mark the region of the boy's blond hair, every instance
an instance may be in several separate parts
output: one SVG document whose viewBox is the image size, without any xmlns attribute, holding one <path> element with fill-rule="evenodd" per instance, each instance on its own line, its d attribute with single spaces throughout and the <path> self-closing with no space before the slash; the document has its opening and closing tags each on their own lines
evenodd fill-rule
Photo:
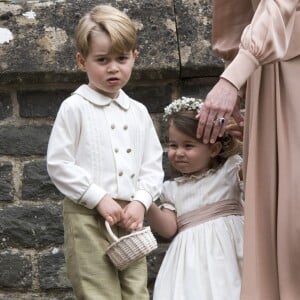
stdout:
<svg viewBox="0 0 300 300">
<path fill-rule="evenodd" d="M 89 54 L 89 42 L 93 33 L 104 32 L 108 34 L 112 42 L 111 52 L 121 54 L 136 49 L 136 29 L 134 24 L 126 14 L 111 6 L 107 5 L 98 5 L 80 19 L 75 32 L 75 38 L 77 50 L 85 57 Z"/>
</svg>

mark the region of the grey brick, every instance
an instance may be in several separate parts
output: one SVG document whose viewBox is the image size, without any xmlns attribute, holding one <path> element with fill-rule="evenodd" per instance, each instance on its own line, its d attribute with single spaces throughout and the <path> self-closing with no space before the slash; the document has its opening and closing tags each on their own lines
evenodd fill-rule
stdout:
<svg viewBox="0 0 300 300">
<path fill-rule="evenodd" d="M 46 204 L 42 206 L 31 206 L 29 205 L 25 206 L 4 208 L 0 210 L 0 249 L 5 249 L 6 247 L 38 248 L 61 245 L 63 241 L 62 206 L 58 205 Z"/>
<path fill-rule="evenodd" d="M 25 163 L 24 168 L 22 182 L 22 200 L 40 200 L 47 199 L 60 200 L 64 197 L 56 188 L 53 184 L 47 172 L 46 164 L 46 160 L 41 160 L 37 161 L 33 161 L 26 164 Z"/>
<path fill-rule="evenodd" d="M 32 283 L 32 267 L 31 262 L 29 257 L 23 256 L 19 254 L 14 254 L 9 251 L 5 251 L 0 253 L 0 288 L 11 288 L 20 289 L 27 288 L 31 287 Z"/>
</svg>

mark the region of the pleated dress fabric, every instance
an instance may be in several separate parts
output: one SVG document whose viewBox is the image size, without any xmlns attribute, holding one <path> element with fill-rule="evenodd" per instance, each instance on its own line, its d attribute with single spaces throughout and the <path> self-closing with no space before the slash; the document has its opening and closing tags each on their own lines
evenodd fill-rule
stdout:
<svg viewBox="0 0 300 300">
<path fill-rule="evenodd" d="M 233 70 L 239 70 L 240 77 L 248 78 L 246 88 L 246 106 L 244 148 L 245 214 L 244 256 L 241 300 L 300 300 L 300 165 L 299 161 L 300 145 L 300 2 L 296 0 L 261 1 L 217 0 L 214 3 L 213 47 L 218 54 L 225 59 L 229 69 L 223 77 L 232 82 L 240 82 L 239 78 L 235 79 Z M 250 76 L 248 70 L 244 70 L 244 64 L 231 66 L 237 61 L 235 55 L 240 53 L 239 48 L 260 65 Z"/>
<path fill-rule="evenodd" d="M 300 166 L 299 162 L 300 146 L 300 57 L 296 57 L 291 60 L 265 66 L 258 69 L 248 82 L 246 106 L 246 131 L 244 156 L 246 172 L 245 197 L 245 255 L 243 277 L 243 287 L 241 300 L 300 300 Z"/>
</svg>

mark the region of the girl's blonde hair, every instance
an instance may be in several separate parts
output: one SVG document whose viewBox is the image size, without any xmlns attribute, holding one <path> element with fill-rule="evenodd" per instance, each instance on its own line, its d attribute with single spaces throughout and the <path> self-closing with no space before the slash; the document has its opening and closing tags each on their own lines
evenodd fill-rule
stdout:
<svg viewBox="0 0 300 300">
<path fill-rule="evenodd" d="M 197 140 L 196 135 L 198 124 L 198 119 L 195 118 L 199 110 L 197 109 L 190 109 L 188 110 L 184 108 L 182 109 L 177 105 L 176 109 L 167 109 L 167 115 L 165 115 L 165 119 L 167 122 L 167 128 L 172 124 L 178 130 L 184 134 L 192 138 Z M 216 142 L 221 142 L 222 147 L 218 155 L 212 159 L 211 164 L 211 168 L 215 169 L 223 165 L 226 160 L 231 156 L 237 154 L 241 154 L 242 148 L 242 143 L 231 135 L 225 132 L 225 133 L 222 137 L 218 137 Z M 201 140 L 198 141 L 201 142 Z"/>
<path fill-rule="evenodd" d="M 91 11 L 81 18 L 76 28 L 75 35 L 75 40 L 77 49 L 85 58 L 89 52 L 89 45 L 92 33 L 105 32 L 110 37 L 112 44 L 111 52 L 120 54 L 136 49 L 136 29 L 134 24 L 126 14 L 111 6 L 107 5 L 99 5 L 94 7 Z"/>
</svg>

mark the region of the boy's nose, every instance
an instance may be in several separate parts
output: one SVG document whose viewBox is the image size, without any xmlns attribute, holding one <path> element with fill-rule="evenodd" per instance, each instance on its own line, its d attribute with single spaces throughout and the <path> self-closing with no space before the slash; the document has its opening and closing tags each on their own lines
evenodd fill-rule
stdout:
<svg viewBox="0 0 300 300">
<path fill-rule="evenodd" d="M 111 72 L 117 72 L 118 71 L 118 67 L 116 63 L 115 62 L 111 62 L 108 67 L 108 71 Z"/>
</svg>

